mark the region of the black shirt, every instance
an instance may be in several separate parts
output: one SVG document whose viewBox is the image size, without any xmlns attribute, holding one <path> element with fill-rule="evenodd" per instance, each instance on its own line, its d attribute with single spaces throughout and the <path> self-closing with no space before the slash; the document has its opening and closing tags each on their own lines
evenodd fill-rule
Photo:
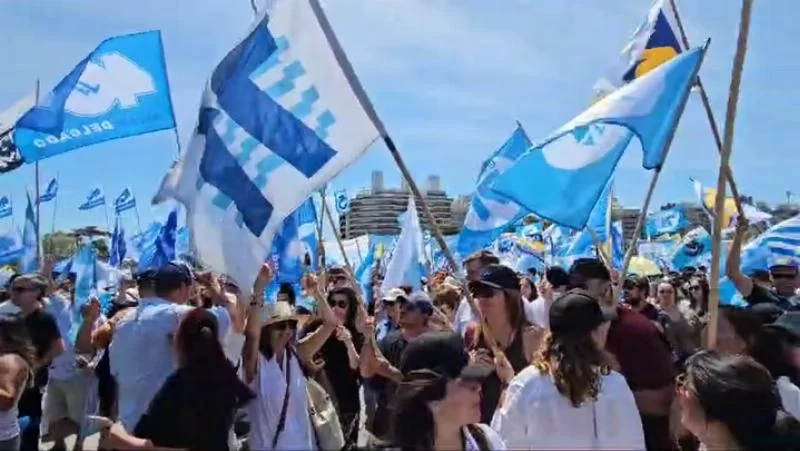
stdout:
<svg viewBox="0 0 800 451">
<path fill-rule="evenodd" d="M 392 414 L 391 403 L 393 402 L 396 385 L 393 381 L 376 375 L 372 380 L 372 387 L 377 391 L 376 409 L 371 432 L 376 436 L 384 439 L 389 431 Z M 400 330 L 396 330 L 387 334 L 378 344 L 379 349 L 383 355 L 392 366 L 399 368 L 402 353 L 409 342 L 402 335 Z"/>
<path fill-rule="evenodd" d="M 751 293 L 743 299 L 750 305 L 753 305 L 761 303 L 771 303 L 776 305 L 782 309 L 788 311 L 796 311 L 800 310 L 800 303 L 794 303 L 790 301 L 790 298 L 778 295 L 774 290 L 766 288 L 754 282 L 753 283 Z"/>
<path fill-rule="evenodd" d="M 484 381 L 482 385 L 481 414 L 481 423 L 490 424 L 495 411 L 498 405 L 501 394 L 503 390 L 501 382 L 496 372 L 493 371 Z M 515 333 L 511 343 L 504 351 L 504 353 L 516 374 L 528 366 L 529 362 L 525 355 L 521 332 Z M 478 348 L 489 349 L 485 342 L 483 335 L 480 336 L 478 344 Z"/>
<path fill-rule="evenodd" d="M 359 368 L 351 369 L 349 363 L 346 346 L 332 334 L 323 345 L 317 356 L 325 362 L 323 370 L 333 392 L 332 394 L 337 403 L 340 413 L 347 413 L 354 414 L 360 412 L 359 390 L 360 384 Z M 300 335 L 302 337 L 312 333 L 322 326 L 322 320 L 317 319 L 305 325 Z M 352 336 L 355 349 L 360 352 L 363 341 L 362 335 L 353 330 L 349 330 Z"/>
<path fill-rule="evenodd" d="M 25 317 L 26 326 L 35 350 L 37 360 L 41 360 L 53 346 L 55 342 L 61 338 L 61 335 L 55 318 L 43 308 L 38 308 Z M 46 385 L 48 376 L 47 369 L 49 365 L 43 365 L 35 374 L 35 386 L 40 387 Z"/>
</svg>

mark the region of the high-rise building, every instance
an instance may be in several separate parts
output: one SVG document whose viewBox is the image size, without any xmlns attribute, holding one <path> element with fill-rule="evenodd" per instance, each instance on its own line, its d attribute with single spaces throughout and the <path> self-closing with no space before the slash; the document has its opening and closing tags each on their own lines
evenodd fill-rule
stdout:
<svg viewBox="0 0 800 451">
<path fill-rule="evenodd" d="M 347 239 L 367 234 L 387 235 L 400 233 L 400 225 L 397 217 L 406 211 L 411 192 L 404 181 L 400 188 L 386 188 L 384 184 L 383 173 L 379 171 L 372 171 L 372 185 L 369 189 L 363 190 L 350 199 L 350 208 L 348 213 L 339 216 L 340 235 Z M 429 208 L 434 217 L 439 228 L 445 234 L 454 234 L 458 232 L 463 221 L 463 215 L 459 216 L 459 208 L 454 215 L 453 201 L 441 187 L 441 181 L 439 176 L 433 175 L 428 177 L 426 185 L 420 187 Z M 417 210 L 423 229 L 428 229 L 428 221 L 419 202 L 417 202 Z"/>
</svg>

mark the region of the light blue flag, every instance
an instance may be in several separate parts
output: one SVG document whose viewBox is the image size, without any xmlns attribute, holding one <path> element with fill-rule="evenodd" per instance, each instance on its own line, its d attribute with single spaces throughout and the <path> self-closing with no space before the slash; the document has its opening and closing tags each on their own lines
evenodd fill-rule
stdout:
<svg viewBox="0 0 800 451">
<path fill-rule="evenodd" d="M 36 235 L 36 220 L 32 202 L 28 193 L 28 202 L 25 214 L 25 220 L 22 239 L 23 249 L 19 264 L 21 273 L 35 272 L 38 268 L 38 243 Z"/>
<path fill-rule="evenodd" d="M 165 178 L 154 200 L 160 202 L 172 197 L 185 205 L 192 237 L 203 237 L 193 242 L 198 258 L 215 270 L 229 275 L 246 291 L 251 287 L 261 265 L 271 254 L 273 240 L 285 220 L 313 193 L 361 156 L 373 142 L 386 134 L 347 61 L 317 0 L 267 2 L 248 35 L 216 67 L 204 92 L 195 133 L 186 151 Z"/>
<path fill-rule="evenodd" d="M 366 255 L 356 270 L 354 276 L 361 289 L 363 296 L 363 301 L 368 304 L 373 298 L 373 285 L 372 280 L 373 270 L 377 261 L 375 245 L 371 245 Z"/>
<path fill-rule="evenodd" d="M 147 244 L 141 251 L 138 266 L 138 271 L 142 271 L 149 268 L 158 268 L 176 259 L 175 247 L 177 236 L 177 210 L 172 210 L 169 214 L 165 223 L 161 226 L 157 235 L 153 241 Z"/>
<path fill-rule="evenodd" d="M 673 268 L 672 257 L 677 253 L 681 243 L 674 240 L 666 240 L 660 241 L 638 242 L 637 249 L 637 255 L 645 258 L 659 265 L 659 267 L 666 268 L 672 270 L 679 270 L 683 268 Z"/>
<path fill-rule="evenodd" d="M 176 258 L 182 259 L 186 256 L 192 257 L 191 246 L 190 242 L 189 229 L 184 226 L 179 228 L 177 232 L 176 243 Z"/>
<path fill-rule="evenodd" d="M 111 244 L 109 264 L 114 267 L 119 267 L 124 260 L 127 250 L 127 246 L 125 240 L 125 233 L 122 225 L 121 218 L 118 214 L 115 221 L 115 225 L 111 240 Z"/>
<path fill-rule="evenodd" d="M 350 201 L 345 190 L 339 190 L 334 193 L 334 201 L 336 210 L 339 215 L 345 214 L 349 211 L 350 205 Z"/>
<path fill-rule="evenodd" d="M 134 196 L 130 187 L 126 187 L 114 201 L 114 206 L 116 214 L 120 214 L 122 212 L 136 207 L 136 200 Z"/>
<path fill-rule="evenodd" d="M 744 271 L 749 269 L 748 273 L 755 269 L 765 269 L 777 262 L 793 261 L 800 264 L 800 215 L 796 215 L 773 226 L 754 239 L 743 248 L 741 260 Z"/>
<path fill-rule="evenodd" d="M 53 177 L 47 185 L 44 193 L 40 194 L 38 201 L 41 204 L 53 200 L 57 197 L 58 191 L 58 183 L 57 178 Z"/>
<path fill-rule="evenodd" d="M 79 210 L 89 210 L 95 208 L 99 206 L 105 205 L 105 195 L 102 187 L 98 186 L 90 191 L 87 196 L 84 202 L 79 205 Z"/>
<path fill-rule="evenodd" d="M 4 232 L 0 233 L 0 265 L 14 264 L 14 263 L 18 262 L 23 253 L 24 248 L 22 243 L 22 239 L 19 232 L 15 227 Z"/>
<path fill-rule="evenodd" d="M 493 242 L 498 236 L 523 217 L 528 212 L 517 204 L 497 195 L 490 189 L 490 185 L 518 158 L 530 147 L 531 143 L 522 128 L 519 125 L 506 142 L 489 157 L 482 165 L 474 194 L 456 245 L 455 250 L 460 258 L 465 258 L 474 252 Z"/>
<path fill-rule="evenodd" d="M 696 267 L 702 265 L 708 266 L 711 260 L 712 242 L 712 238 L 708 232 L 702 227 L 698 227 L 688 232 L 687 232 L 682 241 L 678 246 L 671 258 L 671 267 L 678 271 L 690 266 Z"/>
<path fill-rule="evenodd" d="M 143 134 L 175 127 L 160 31 L 151 31 L 108 38 L 91 53 L 47 96 L 45 104 L 33 108 L 18 122 L 14 139 L 26 162 L 30 163 L 79 148 L 105 141 Z"/>
<path fill-rule="evenodd" d="M 595 241 L 591 231 L 593 231 L 600 243 L 606 243 L 609 237 L 611 197 L 611 189 L 612 183 L 608 183 L 599 198 L 590 215 L 585 227 L 575 235 L 572 241 L 564 252 L 563 256 L 589 256 L 596 255 L 596 250 Z"/>
<path fill-rule="evenodd" d="M 5 196 L 0 197 L 0 218 L 9 217 L 13 215 L 13 208 L 11 200 L 9 196 L 5 194 Z"/>
<path fill-rule="evenodd" d="M 96 289 L 96 266 L 97 260 L 95 246 L 91 243 L 86 243 L 73 255 L 70 271 L 75 274 L 75 283 L 74 304 L 78 312 L 81 306 L 86 303 L 93 294 Z"/>
<path fill-rule="evenodd" d="M 406 212 L 404 214 L 401 232 L 396 243 L 390 259 L 387 264 L 381 288 L 382 293 L 402 285 L 411 285 L 415 291 L 421 289 L 421 279 L 423 275 L 424 257 L 422 242 L 422 232 L 413 195 L 411 194 Z"/>
<path fill-rule="evenodd" d="M 648 214 L 645 225 L 645 232 L 647 236 L 654 237 L 665 234 L 669 234 L 677 232 L 689 226 L 690 224 L 686 216 L 686 204 L 681 204 L 674 207 L 656 212 Z"/>
<path fill-rule="evenodd" d="M 316 214 L 312 198 L 308 198 L 302 205 L 285 220 L 282 228 L 273 241 L 273 260 L 276 264 L 274 282 L 279 283 L 295 283 L 300 281 L 306 269 L 304 265 L 304 257 L 308 253 L 312 265 L 308 270 L 314 271 L 317 251 L 316 224 Z"/>
<path fill-rule="evenodd" d="M 611 226 L 611 262 L 614 269 L 621 270 L 624 262 L 624 237 L 622 221 L 614 221 Z"/>
<path fill-rule="evenodd" d="M 493 186 L 494 191 L 511 199 L 539 216 L 575 229 L 582 229 L 632 136 L 638 136 L 644 153 L 643 168 L 650 169 L 660 167 L 686 102 L 693 81 L 702 61 L 705 47 L 686 52 L 603 98 L 518 159 L 512 167 L 498 177 Z"/>
</svg>

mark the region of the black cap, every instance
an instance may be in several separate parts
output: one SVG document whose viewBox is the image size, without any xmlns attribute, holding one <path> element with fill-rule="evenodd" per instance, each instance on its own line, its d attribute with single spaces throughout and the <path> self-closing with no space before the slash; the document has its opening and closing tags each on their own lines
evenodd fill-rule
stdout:
<svg viewBox="0 0 800 451">
<path fill-rule="evenodd" d="M 410 341 L 402 353 L 399 370 L 405 375 L 416 370 L 429 370 L 451 379 L 461 378 L 472 380 L 482 380 L 493 372 L 494 368 L 490 366 L 469 363 L 469 356 L 462 340 L 458 334 L 448 331 L 433 331 L 424 333 Z"/>
<path fill-rule="evenodd" d="M 135 281 L 138 283 L 146 282 L 150 282 L 154 281 L 157 272 L 157 268 L 147 268 L 136 273 L 135 277 Z"/>
<path fill-rule="evenodd" d="M 603 323 L 613 319 L 613 313 L 607 313 L 602 310 L 597 300 L 582 290 L 571 290 L 554 301 L 549 310 L 550 331 L 554 336 L 565 335 L 582 335 L 590 332 Z"/>
<path fill-rule="evenodd" d="M 552 266 L 547 268 L 545 273 L 545 277 L 552 287 L 556 289 L 563 287 L 569 286 L 569 275 L 563 267 L 559 266 Z"/>
<path fill-rule="evenodd" d="M 470 288 L 477 287 L 487 287 L 504 290 L 520 290 L 519 277 L 514 270 L 509 267 L 499 264 L 491 264 L 483 268 L 479 276 L 479 280 L 470 283 Z"/>
<path fill-rule="evenodd" d="M 191 270 L 186 265 L 179 262 L 169 262 L 158 269 L 154 276 L 155 287 L 157 291 L 178 289 L 182 286 L 191 285 L 194 278 Z"/>
<path fill-rule="evenodd" d="M 769 268 L 770 273 L 781 273 L 785 274 L 798 275 L 798 265 L 796 261 L 792 259 L 788 258 L 782 258 L 774 262 Z"/>
<path fill-rule="evenodd" d="M 767 325 L 768 328 L 780 330 L 786 332 L 791 335 L 797 340 L 800 340 L 800 312 L 794 311 L 789 311 L 784 313 L 775 321 L 771 324 Z"/>
<path fill-rule="evenodd" d="M 569 288 L 583 288 L 587 281 L 593 279 L 611 280 L 610 273 L 604 263 L 598 259 L 594 258 L 578 258 L 572 264 L 569 271 Z"/>
</svg>

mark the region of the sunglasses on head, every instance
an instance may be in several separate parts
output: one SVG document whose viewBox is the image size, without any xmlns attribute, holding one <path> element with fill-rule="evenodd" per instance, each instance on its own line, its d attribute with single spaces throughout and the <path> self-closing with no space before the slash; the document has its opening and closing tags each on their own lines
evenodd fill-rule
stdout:
<svg viewBox="0 0 800 451">
<path fill-rule="evenodd" d="M 273 325 L 274 330 L 281 331 L 288 330 L 286 329 L 295 330 L 297 326 L 297 321 L 293 320 L 289 320 L 287 321 L 283 321 L 275 323 Z"/>
<path fill-rule="evenodd" d="M 329 306 L 332 307 L 337 307 L 341 309 L 346 309 L 348 306 L 349 302 L 346 300 L 339 299 L 339 300 L 332 299 L 328 301 Z"/>
</svg>

